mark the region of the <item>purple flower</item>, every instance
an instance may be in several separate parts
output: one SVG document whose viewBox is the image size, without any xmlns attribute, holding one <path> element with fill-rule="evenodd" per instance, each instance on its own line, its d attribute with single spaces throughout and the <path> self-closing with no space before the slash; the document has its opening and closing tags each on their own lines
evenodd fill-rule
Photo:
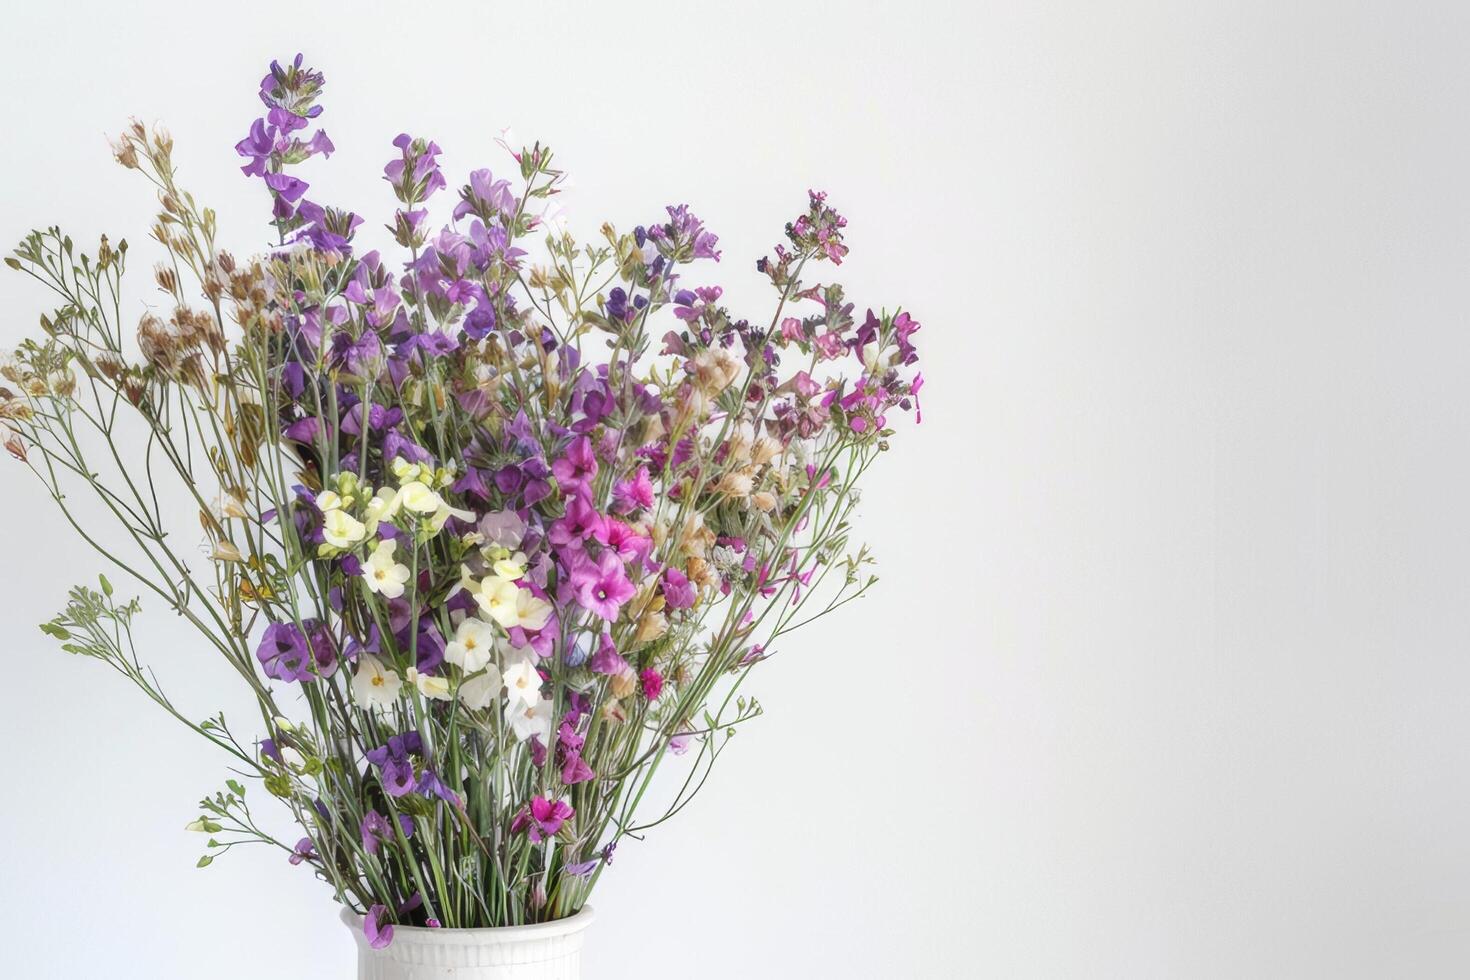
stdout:
<svg viewBox="0 0 1470 980">
<path fill-rule="evenodd" d="M 368 751 L 365 758 L 380 770 L 380 779 L 387 793 L 396 797 L 406 795 L 414 790 L 417 784 L 413 762 L 409 755 L 422 755 L 422 742 L 418 733 L 412 730 L 391 737 L 385 745 Z"/>
<path fill-rule="evenodd" d="M 627 662 L 618 652 L 609 633 L 604 632 L 601 636 L 597 650 L 591 659 L 589 666 L 593 672 L 606 675 L 613 675 L 619 673 L 628 666 Z"/>
<path fill-rule="evenodd" d="M 672 609 L 682 609 L 691 607 L 694 603 L 698 590 L 678 568 L 670 567 L 663 572 L 662 589 L 667 606 Z"/>
<path fill-rule="evenodd" d="M 266 676 L 288 682 L 299 682 L 310 678 L 311 655 L 306 638 L 293 622 L 273 623 L 266 628 L 256 653 Z"/>
<path fill-rule="evenodd" d="M 441 150 L 435 143 L 403 133 L 394 139 L 393 145 L 401 150 L 401 157 L 388 163 L 384 169 L 385 179 L 393 186 L 396 196 L 405 204 L 410 206 L 424 201 L 439 189 L 445 187 L 446 183 L 436 161 Z"/>
<path fill-rule="evenodd" d="M 316 856 L 314 845 L 309 837 L 302 837 L 296 844 L 288 861 L 292 866 L 298 866 L 306 860 Z"/>
<path fill-rule="evenodd" d="M 703 223 L 689 211 L 687 204 L 665 208 L 671 220 L 665 224 L 651 226 L 647 232 L 649 238 L 653 240 L 662 255 L 676 261 L 686 261 L 692 258 L 706 258 L 718 261 L 721 253 L 715 248 L 719 237 L 705 229 Z"/>
<path fill-rule="evenodd" d="M 588 861 L 567 865 L 563 870 L 568 875 L 585 879 L 590 877 L 592 873 L 601 862 L 599 858 L 594 858 Z"/>
<path fill-rule="evenodd" d="M 369 910 L 364 920 L 364 933 L 368 940 L 369 946 L 374 949 L 383 949 L 390 945 L 393 939 L 394 929 L 392 924 L 384 923 L 380 921 L 387 911 L 386 905 L 375 904 Z"/>
<path fill-rule="evenodd" d="M 390 842 L 393 838 L 393 830 L 392 825 L 385 816 L 374 809 L 370 809 L 363 819 L 360 830 L 364 850 L 371 855 L 378 855 L 382 843 Z M 398 822 L 405 838 L 411 838 L 415 830 L 414 820 L 408 814 L 399 814 Z"/>
<path fill-rule="evenodd" d="M 428 798 L 437 798 L 445 801 L 456 807 L 463 807 L 463 800 L 438 775 L 430 770 L 425 769 L 416 788 L 419 793 Z"/>
<path fill-rule="evenodd" d="M 471 213 L 488 222 L 513 215 L 516 208 L 516 201 L 508 180 L 496 180 L 489 169 L 479 169 L 470 173 L 470 183 L 460 190 L 461 200 L 453 210 L 452 218 L 458 220 Z"/>
</svg>

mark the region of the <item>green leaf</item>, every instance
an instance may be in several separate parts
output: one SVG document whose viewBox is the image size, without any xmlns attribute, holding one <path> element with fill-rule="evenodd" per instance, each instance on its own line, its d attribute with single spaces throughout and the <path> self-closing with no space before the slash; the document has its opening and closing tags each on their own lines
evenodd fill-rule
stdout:
<svg viewBox="0 0 1470 980">
<path fill-rule="evenodd" d="M 245 794 L 245 788 L 236 780 L 230 779 L 226 781 L 226 783 L 230 790 L 238 796 L 243 797 Z"/>
<path fill-rule="evenodd" d="M 196 868 L 203 868 L 209 866 L 213 860 L 213 856 L 205 855 L 199 858 L 196 864 Z"/>
<path fill-rule="evenodd" d="M 40 629 L 46 634 L 61 640 L 68 640 L 72 638 L 70 632 L 55 622 L 48 622 L 40 625 Z"/>
</svg>

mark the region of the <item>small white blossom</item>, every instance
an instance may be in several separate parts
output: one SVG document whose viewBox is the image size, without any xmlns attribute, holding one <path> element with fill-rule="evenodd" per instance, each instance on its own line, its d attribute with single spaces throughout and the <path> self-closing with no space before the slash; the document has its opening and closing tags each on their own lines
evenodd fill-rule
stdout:
<svg viewBox="0 0 1470 980">
<path fill-rule="evenodd" d="M 503 686 L 503 681 L 499 671 L 495 665 L 489 664 L 483 670 L 462 683 L 457 690 L 458 696 L 465 706 L 473 710 L 484 710 L 496 702 Z"/>
<path fill-rule="evenodd" d="M 364 654 L 359 657 L 359 664 L 351 685 L 354 698 L 360 704 L 378 707 L 387 707 L 397 701 L 402 682 L 401 678 L 374 656 Z"/>
<path fill-rule="evenodd" d="M 494 653 L 495 631 L 491 625 L 477 618 L 467 616 L 459 625 L 453 640 L 445 646 L 445 659 L 468 673 L 478 672 L 489 663 Z"/>
<path fill-rule="evenodd" d="M 523 741 L 534 736 L 539 736 L 543 744 L 549 742 L 552 726 L 552 699 L 540 699 L 530 706 L 513 698 L 506 706 L 506 719 L 517 739 Z"/>
<path fill-rule="evenodd" d="M 397 540 L 389 539 L 380 542 L 363 565 L 363 576 L 369 589 L 389 599 L 401 597 L 405 590 L 405 586 L 411 575 L 411 570 L 406 566 L 396 561 L 394 556 L 397 544 Z"/>
<path fill-rule="evenodd" d="M 528 661 L 521 661 L 508 667 L 503 674 L 503 680 L 512 704 L 517 702 L 526 707 L 534 706 L 540 699 L 542 680 L 534 665 Z"/>
<path fill-rule="evenodd" d="M 342 509 L 334 509 L 325 512 L 323 524 L 323 536 L 325 543 L 335 548 L 346 550 L 363 541 L 367 535 L 367 527 Z"/>
</svg>

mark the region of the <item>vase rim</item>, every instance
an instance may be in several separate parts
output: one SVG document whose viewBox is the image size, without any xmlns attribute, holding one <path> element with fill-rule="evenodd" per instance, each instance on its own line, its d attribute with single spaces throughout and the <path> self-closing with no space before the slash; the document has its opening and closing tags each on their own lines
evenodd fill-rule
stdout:
<svg viewBox="0 0 1470 980">
<path fill-rule="evenodd" d="M 546 939 L 580 932 L 590 926 L 595 916 L 594 908 L 588 904 L 572 915 L 550 921 L 525 925 L 472 928 L 433 928 L 393 924 L 395 942 L 401 937 L 418 944 L 463 943 L 467 937 L 488 944 L 514 943 L 535 939 Z M 349 907 L 342 907 L 340 917 L 344 924 L 356 932 L 361 933 L 364 918 Z"/>
</svg>

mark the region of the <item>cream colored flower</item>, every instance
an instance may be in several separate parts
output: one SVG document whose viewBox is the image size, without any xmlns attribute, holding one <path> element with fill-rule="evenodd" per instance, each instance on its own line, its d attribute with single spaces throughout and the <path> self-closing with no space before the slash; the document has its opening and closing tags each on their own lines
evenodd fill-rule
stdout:
<svg viewBox="0 0 1470 980">
<path fill-rule="evenodd" d="M 463 704 L 473 710 L 484 710 L 497 702 L 503 685 L 503 681 L 499 671 L 494 664 L 489 664 L 480 672 L 461 683 L 456 693 Z"/>
<path fill-rule="evenodd" d="M 516 607 L 518 594 L 522 591 L 515 582 L 496 576 L 488 576 L 480 582 L 473 592 L 474 597 L 482 610 L 488 617 L 503 627 L 508 629 L 514 626 L 517 620 Z"/>
<path fill-rule="evenodd" d="M 421 515 L 435 514 L 445 504 L 439 494 L 422 482 L 416 480 L 404 484 L 397 495 L 403 508 Z"/>
<path fill-rule="evenodd" d="M 343 510 L 333 509 L 325 513 L 323 523 L 323 536 L 325 543 L 332 547 L 344 550 L 351 548 L 365 539 L 368 533 L 365 525 Z"/>
<path fill-rule="evenodd" d="M 385 707 L 391 705 L 397 701 L 402 682 L 401 678 L 393 671 L 389 669 L 377 658 L 368 654 L 362 654 L 359 659 L 358 667 L 351 684 L 354 699 L 360 704 L 378 707 Z"/>
<path fill-rule="evenodd" d="M 460 622 L 453 640 L 445 646 L 445 659 L 468 673 L 478 672 L 489 663 L 494 653 L 495 631 L 491 625 L 477 618 L 468 617 Z"/>
<path fill-rule="evenodd" d="M 533 631 L 542 629 L 549 620 L 553 610 L 551 604 L 525 589 L 518 589 L 515 612 L 515 625 Z"/>
<path fill-rule="evenodd" d="M 434 700 L 452 700 L 452 695 L 448 679 L 442 676 L 422 674 L 415 667 L 411 666 L 405 670 L 405 679 L 416 686 L 422 696 Z"/>
<path fill-rule="evenodd" d="M 388 539 L 380 542 L 363 565 L 363 576 L 369 589 L 389 599 L 399 598 L 404 594 L 406 584 L 411 576 L 411 570 L 406 566 L 397 562 L 394 557 L 397 545 L 396 539 Z"/>
</svg>

